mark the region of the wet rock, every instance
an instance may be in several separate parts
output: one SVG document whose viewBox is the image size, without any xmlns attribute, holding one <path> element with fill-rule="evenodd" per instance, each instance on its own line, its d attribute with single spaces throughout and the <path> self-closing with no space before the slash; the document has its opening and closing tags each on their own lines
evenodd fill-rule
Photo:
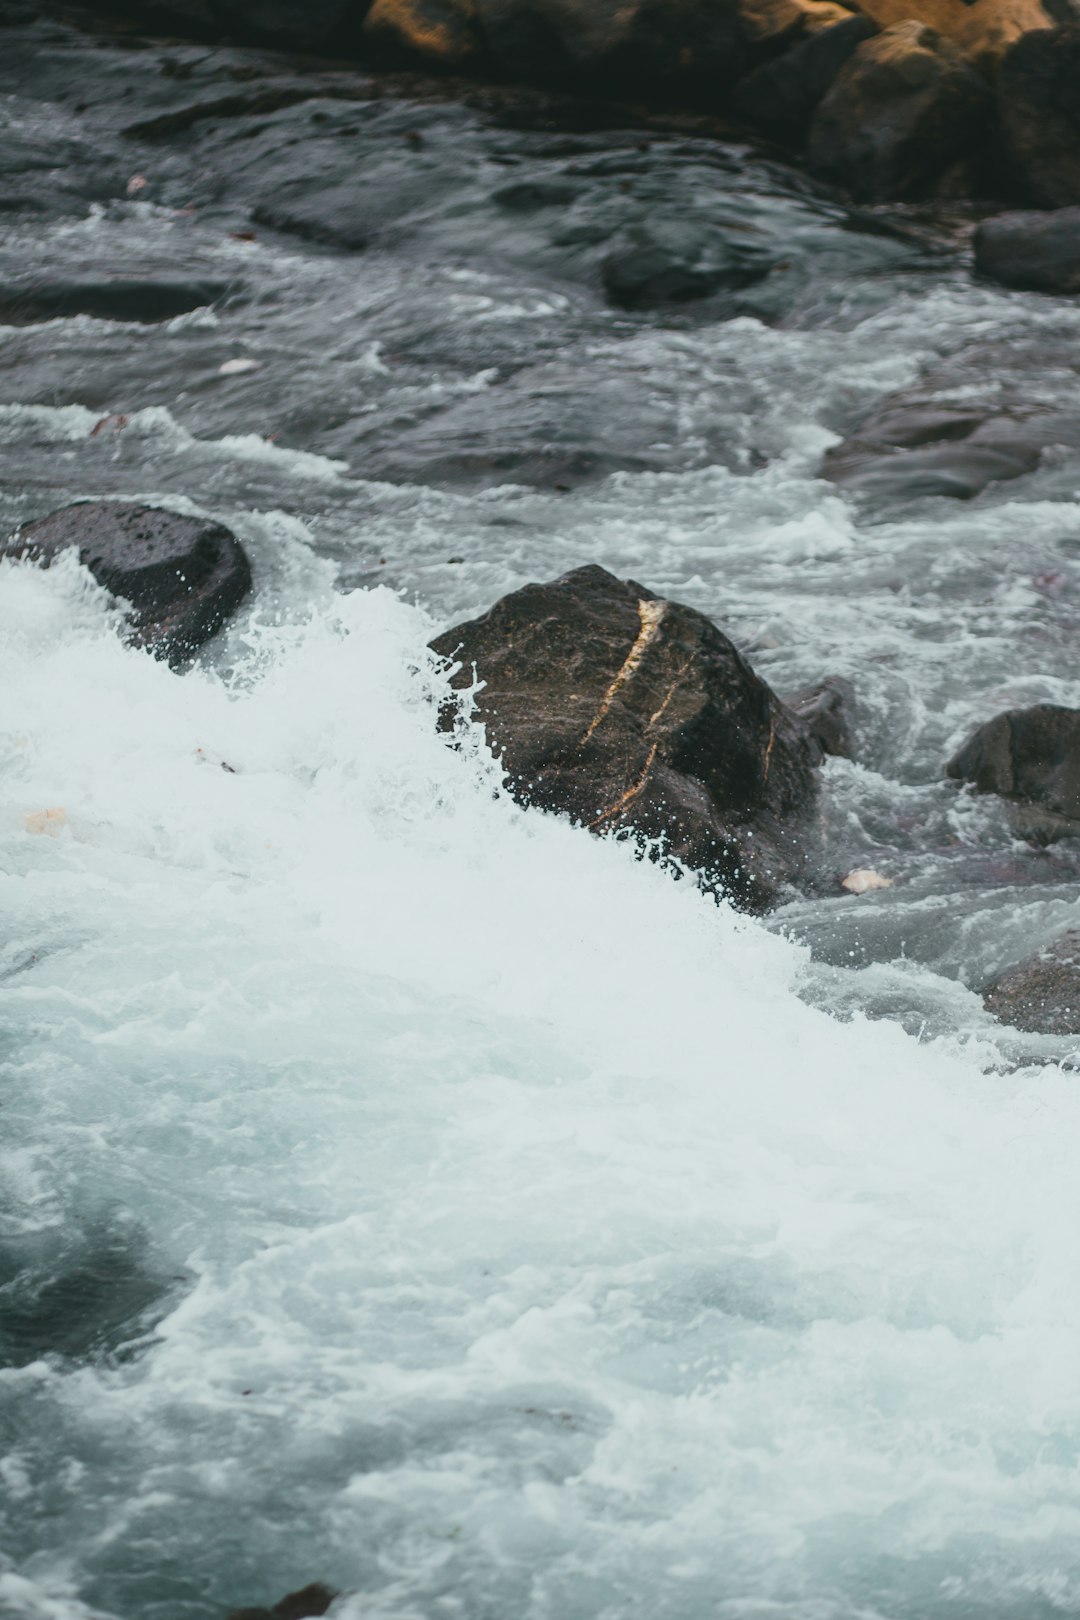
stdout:
<svg viewBox="0 0 1080 1620">
<path fill-rule="evenodd" d="M 66 507 L 24 527 L 16 537 L 0 549 L 0 556 L 29 556 L 48 566 L 60 553 L 74 547 L 93 576 L 113 594 L 131 604 L 131 639 L 172 662 L 182 662 L 210 638 L 245 599 L 253 583 L 249 562 L 238 540 L 223 526 L 205 519 L 183 516 L 162 509 L 100 501 Z"/>
<path fill-rule="evenodd" d="M 338 1594 L 321 1583 L 314 1583 L 283 1598 L 271 1608 L 247 1608 L 231 1611 L 226 1620 L 308 1620 L 312 1617 L 321 1617 L 327 1613 Z"/>
<path fill-rule="evenodd" d="M 216 39 L 229 38 L 267 43 L 290 48 L 311 49 L 353 43 L 355 27 L 366 8 L 355 0 L 115 0 L 112 9 L 132 17 L 147 29 L 175 28 Z"/>
<path fill-rule="evenodd" d="M 1039 207 L 1055 208 L 1080 203 L 1080 97 L 1076 94 L 1080 76 L 1080 28 L 1070 27 L 1028 33 L 1003 58 L 997 81 L 997 103 L 1004 145 L 1017 187 L 1025 201 Z"/>
<path fill-rule="evenodd" d="M 722 233 L 696 221 L 656 218 L 628 228 L 602 262 L 600 273 L 609 302 L 624 308 L 641 308 L 700 299 L 725 290 L 736 290 L 762 279 L 772 266 L 773 257 L 755 244 Z"/>
<path fill-rule="evenodd" d="M 1010 820 L 1016 833 L 1034 843 L 1048 843 L 1063 837 L 1080 835 L 1080 710 L 1051 705 L 1039 705 L 1027 709 L 1006 711 L 980 727 L 944 766 L 947 777 L 970 784 L 977 792 L 997 794 L 1010 802 Z"/>
<path fill-rule="evenodd" d="M 189 311 L 222 302 L 233 290 L 228 282 L 117 276 L 106 279 L 62 279 L 36 280 L 22 284 L 0 284 L 0 322 L 7 324 L 26 324 L 83 314 L 109 320 L 152 324 Z"/>
<path fill-rule="evenodd" d="M 1080 1035 L 1080 933 L 1071 930 L 1045 946 L 1036 955 L 1007 969 L 986 988 L 982 997 L 987 1010 L 1002 1022 L 1028 1033 L 1042 1033 L 1052 1035 Z"/>
<path fill-rule="evenodd" d="M 850 16 L 828 28 L 812 32 L 794 42 L 783 54 L 757 67 L 740 82 L 733 95 L 732 111 L 781 140 L 802 141 L 818 106 L 840 71 L 859 45 L 879 32 L 876 24 L 866 16 Z"/>
<path fill-rule="evenodd" d="M 852 492 L 866 496 L 912 498 L 931 496 L 972 499 L 993 482 L 1016 478 L 1037 469 L 1046 450 L 1052 446 L 1080 447 L 1080 417 L 1053 408 L 999 399 L 989 403 L 942 400 L 931 376 L 922 386 L 891 397 L 850 436 L 825 454 L 822 475 Z"/>
<path fill-rule="evenodd" d="M 1049 212 L 1021 211 L 1002 214 L 983 221 L 976 230 L 974 241 L 976 267 L 979 272 L 1006 285 L 1024 289 L 1068 293 L 1080 291 L 1080 205 Z"/>
<path fill-rule="evenodd" d="M 743 34 L 752 53 L 759 58 L 790 48 L 798 39 L 829 29 L 852 16 L 854 9 L 828 0 L 740 0 L 739 13 Z"/>
<path fill-rule="evenodd" d="M 377 57 L 394 62 L 420 59 L 448 70 L 458 71 L 472 67 L 483 54 L 483 44 L 473 7 L 456 0 L 374 0 L 363 24 L 362 35 L 365 44 Z"/>
<path fill-rule="evenodd" d="M 451 683 L 468 689 L 477 675 L 485 684 L 476 697 L 476 711 L 520 801 L 567 814 L 596 833 L 619 832 L 662 840 L 670 853 L 743 905 L 757 909 L 768 905 L 799 867 L 805 822 L 815 800 L 817 750 L 805 726 L 751 670 L 728 639 L 704 616 L 590 564 L 543 585 L 530 585 L 500 600 L 486 615 L 445 632 L 432 645 L 437 654 L 460 665 Z"/>
<path fill-rule="evenodd" d="M 809 133 L 807 151 L 812 168 L 825 179 L 845 187 L 859 200 L 882 200 L 926 195 L 942 172 L 969 153 L 989 114 L 990 95 L 987 83 L 966 64 L 956 47 L 933 29 L 911 20 L 897 23 L 858 46 L 839 72 L 816 112 Z"/>
<path fill-rule="evenodd" d="M 784 698 L 784 702 L 804 724 L 823 755 L 853 759 L 853 719 L 855 707 L 855 692 L 851 683 L 842 677 L 831 676 Z"/>
</svg>

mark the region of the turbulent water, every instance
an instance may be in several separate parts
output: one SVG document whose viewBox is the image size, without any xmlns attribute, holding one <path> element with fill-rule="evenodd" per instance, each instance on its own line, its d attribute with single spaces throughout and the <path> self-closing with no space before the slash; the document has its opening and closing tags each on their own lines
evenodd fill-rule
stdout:
<svg viewBox="0 0 1080 1620">
<path fill-rule="evenodd" d="M 0 218 L 1 275 L 135 270 L 232 284 L 233 300 L 146 326 L 76 315 L 4 330 L 1 515 L 6 529 L 78 496 L 134 496 L 225 520 L 250 548 L 258 586 L 248 608 L 190 672 L 176 673 L 116 637 L 116 609 L 79 568 L 0 564 L 0 1174 L 0 1612 L 24 1620 L 207 1620 L 321 1578 L 343 1592 L 342 1620 L 1032 1620 L 1080 1613 L 1080 1311 L 1075 1043 L 1009 1032 L 982 1011 L 981 984 L 1076 917 L 1076 848 L 1013 843 L 1001 807 L 941 781 L 942 760 L 973 726 L 1011 703 L 1079 702 L 1080 462 L 1064 454 L 967 502 L 899 493 L 857 503 L 820 478 L 822 451 L 886 395 L 950 355 L 988 356 L 972 397 L 1020 382 L 1032 399 L 1080 412 L 1077 305 L 974 283 L 961 230 L 894 211 L 860 219 L 780 165 L 691 131 L 523 128 L 448 94 L 335 92 L 154 143 L 123 128 L 237 85 L 257 58 L 195 46 L 99 47 L 52 26 L 4 36 L 5 141 L 25 195 Z M 830 761 L 823 779 L 824 877 L 764 923 L 741 918 L 614 844 L 512 804 L 478 733 L 452 751 L 433 727 L 444 678 L 424 648 L 431 635 L 512 588 L 591 560 L 712 614 L 780 692 L 833 672 L 858 689 L 856 762 Z M 612 309 L 597 280 L 602 243 L 657 216 L 732 224 L 772 253 L 771 273 L 739 295 L 647 314 Z M 268 206 L 306 205 L 305 173 L 339 186 L 330 238 Z M 856 900 L 826 878 L 871 865 L 895 885 Z"/>
</svg>

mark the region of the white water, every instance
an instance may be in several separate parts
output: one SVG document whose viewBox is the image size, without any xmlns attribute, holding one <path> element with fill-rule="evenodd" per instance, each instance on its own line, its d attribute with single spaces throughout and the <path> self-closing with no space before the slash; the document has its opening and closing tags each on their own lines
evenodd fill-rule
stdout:
<svg viewBox="0 0 1080 1620">
<path fill-rule="evenodd" d="M 100 593 L 71 565 L 45 573 L 8 563 L 0 576 L 0 807 L 6 1246 L 48 1273 L 111 1241 L 166 1292 L 150 1346 L 97 1359 L 36 1359 L 0 1373 L 7 1431 L 0 1545 L 21 1547 L 19 1573 L 0 1573 L 0 1612 L 43 1620 L 179 1620 L 277 1596 L 316 1577 L 357 1593 L 339 1612 L 356 1620 L 563 1620 L 1034 1616 L 1079 1613 L 1080 1448 L 1077 1085 L 1057 1068 L 991 1073 L 989 1048 L 916 1041 L 888 1022 L 839 1022 L 798 999 L 806 953 L 612 845 L 508 802 L 478 739 L 454 752 L 435 734 L 425 618 L 384 590 L 337 596 L 323 583 L 307 620 L 237 636 L 234 674 L 175 673 L 116 640 Z M 63 806 L 58 837 L 28 832 L 25 814 Z"/>
</svg>

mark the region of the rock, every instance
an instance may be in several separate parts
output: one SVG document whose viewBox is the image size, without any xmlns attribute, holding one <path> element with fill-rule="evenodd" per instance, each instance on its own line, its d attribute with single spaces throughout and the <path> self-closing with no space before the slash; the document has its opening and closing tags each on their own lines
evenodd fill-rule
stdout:
<svg viewBox="0 0 1080 1620">
<path fill-rule="evenodd" d="M 724 290 L 736 290 L 764 278 L 775 260 L 760 247 L 692 220 L 665 219 L 660 216 L 626 229 L 616 247 L 604 257 L 601 267 L 602 282 L 610 303 L 625 308 L 640 308 L 699 299 Z"/>
<path fill-rule="evenodd" d="M 1044 947 L 1034 956 L 1006 970 L 984 989 L 983 998 L 987 1010 L 1002 1022 L 1028 1033 L 1042 1033 L 1052 1035 L 1080 1035 L 1080 933 L 1070 930 Z"/>
<path fill-rule="evenodd" d="M 338 1594 L 321 1583 L 313 1583 L 299 1591 L 289 1594 L 269 1609 L 260 1607 L 235 1610 L 230 1613 L 226 1620 L 307 1620 L 311 1617 L 321 1617 L 327 1613 Z"/>
<path fill-rule="evenodd" d="M 842 677 L 830 676 L 783 699 L 784 703 L 804 724 L 823 755 L 853 759 L 852 719 L 855 707 L 855 692 L 852 684 Z"/>
<path fill-rule="evenodd" d="M 176 28 L 220 40 L 229 37 L 292 48 L 315 49 L 353 41 L 355 27 L 365 8 L 354 0 L 121 0 L 114 8 L 126 12 L 147 28 Z"/>
<path fill-rule="evenodd" d="M 1018 41 L 1003 58 L 997 80 L 997 104 L 1004 146 L 1017 189 L 1025 201 L 1037 207 L 1056 208 L 1080 203 L 1080 97 L 1076 94 L 1080 76 L 1080 28 L 1061 28 L 1030 33 Z"/>
<path fill-rule="evenodd" d="M 692 99 L 711 98 L 736 80 L 746 63 L 737 0 L 375 0 L 361 35 L 375 47 L 444 67 L 459 67 L 476 61 L 504 76 L 558 84 L 599 94 L 632 92 L 662 98 L 674 92 Z"/>
<path fill-rule="evenodd" d="M 63 551 L 77 546 L 82 562 L 107 590 L 132 605 L 132 640 L 174 663 L 183 662 L 214 634 L 247 596 L 253 582 L 249 562 L 238 540 L 223 526 L 205 519 L 183 516 L 161 509 L 99 501 L 65 507 L 27 526 L 0 550 L 0 556 L 30 556 L 47 566 Z"/>
<path fill-rule="evenodd" d="M 932 27 L 955 44 L 969 64 L 985 75 L 992 75 L 1008 49 L 1027 32 L 1046 28 L 1052 19 L 1041 0 L 859 0 L 859 9 L 883 28 L 913 18 Z"/>
<path fill-rule="evenodd" d="M 921 385 L 888 398 L 853 434 L 825 454 L 822 475 L 857 495 L 913 499 L 932 495 L 971 500 L 991 483 L 1013 479 L 1038 469 L 1044 452 L 1052 446 L 1080 447 L 1080 418 L 1050 407 L 1006 398 L 983 404 L 973 398 L 951 401 L 940 394 L 954 379 L 932 373 Z M 963 392 L 963 368 L 958 366 L 955 393 Z"/>
<path fill-rule="evenodd" d="M 988 117 L 991 96 L 985 82 L 965 63 L 957 48 L 933 29 L 911 20 L 897 23 L 858 46 L 840 70 L 818 108 L 810 128 L 807 151 L 811 166 L 823 178 L 847 188 L 858 200 L 885 200 L 926 195 L 942 172 L 969 153 Z"/>
<path fill-rule="evenodd" d="M 1080 292 L 1080 205 L 1049 212 L 1021 211 L 1001 214 L 981 222 L 975 233 L 974 243 L 976 268 L 980 273 L 1009 286 L 1025 289 L 1067 293 Z"/>
<path fill-rule="evenodd" d="M 858 868 L 849 872 L 841 880 L 841 888 L 856 896 L 893 887 L 894 880 L 870 868 Z"/>
<path fill-rule="evenodd" d="M 562 812 L 596 833 L 619 832 L 664 841 L 668 851 L 742 905 L 759 910 L 769 904 L 801 864 L 800 834 L 816 798 L 815 747 L 806 728 L 750 669 L 727 638 L 704 616 L 590 564 L 547 584 L 532 584 L 504 598 L 482 617 L 445 632 L 431 644 L 436 654 L 459 665 L 450 682 L 460 689 L 482 680 L 475 707 L 518 801 Z"/>
<path fill-rule="evenodd" d="M 830 0 L 740 0 L 739 12 L 743 35 L 751 51 L 757 55 L 773 54 L 790 46 L 799 38 L 826 30 L 850 18 L 853 14 L 852 8 L 834 3 Z"/>
<path fill-rule="evenodd" d="M 857 47 L 878 32 L 877 25 L 866 16 L 850 16 L 830 27 L 813 31 L 795 41 L 783 54 L 757 67 L 738 84 L 732 97 L 733 112 L 780 139 L 796 142 L 803 140 L 817 107 L 840 71 Z"/>
<path fill-rule="evenodd" d="M 1010 819 L 1016 833 L 1035 843 L 1047 843 L 1063 837 L 1080 835 L 1080 710 L 1040 704 L 1029 709 L 1006 711 L 980 727 L 944 766 L 947 777 L 971 784 L 978 793 L 994 793 L 1011 802 Z"/>
<path fill-rule="evenodd" d="M 228 282 L 117 276 L 106 279 L 86 278 L 39 280 L 22 284 L 0 285 L 0 320 L 6 324 L 27 324 L 83 314 L 109 320 L 152 324 L 224 300 L 232 289 Z"/>
</svg>

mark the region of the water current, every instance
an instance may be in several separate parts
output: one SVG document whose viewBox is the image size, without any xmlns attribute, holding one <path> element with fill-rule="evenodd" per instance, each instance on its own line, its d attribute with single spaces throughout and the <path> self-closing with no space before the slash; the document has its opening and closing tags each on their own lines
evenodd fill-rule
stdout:
<svg viewBox="0 0 1080 1620">
<path fill-rule="evenodd" d="M 190 122 L 168 141 L 125 128 L 285 69 L 257 53 L 106 39 L 41 23 L 0 36 L 5 151 L 24 191 L 0 218 L 0 278 L 128 272 L 228 283 L 234 296 L 151 325 L 72 315 L 3 330 L 3 531 L 78 497 L 126 496 L 221 518 L 251 551 L 256 594 L 194 669 L 176 673 L 116 637 L 116 609 L 78 566 L 0 565 L 0 1424 L 0 1612 L 17 1620 L 207 1620 L 321 1578 L 342 1592 L 342 1620 L 1033 1620 L 1080 1613 L 1080 1190 L 1074 1041 L 1018 1035 L 983 1011 L 981 984 L 1077 917 L 1075 847 L 1017 844 L 1000 805 L 942 781 L 942 761 L 976 724 L 1013 703 L 1080 703 L 1080 462 L 1063 452 L 965 502 L 901 489 L 857 499 L 821 478 L 821 454 L 887 395 L 960 355 L 979 400 L 1005 387 L 1080 415 L 1078 305 L 974 281 L 962 218 L 897 209 L 858 215 L 775 160 L 691 128 L 534 128 L 447 93 L 381 89 L 329 69 L 296 104 Z M 858 898 L 824 882 L 762 921 L 740 917 L 614 844 L 510 802 L 478 730 L 455 752 L 433 728 L 444 679 L 425 643 L 508 590 L 590 560 L 709 613 L 781 693 L 833 673 L 857 688 L 856 756 L 823 772 L 825 868 L 875 867 L 894 886 Z M 596 274 L 605 242 L 656 222 L 740 232 L 771 256 L 769 274 L 740 293 L 646 312 L 611 307 Z"/>
</svg>

